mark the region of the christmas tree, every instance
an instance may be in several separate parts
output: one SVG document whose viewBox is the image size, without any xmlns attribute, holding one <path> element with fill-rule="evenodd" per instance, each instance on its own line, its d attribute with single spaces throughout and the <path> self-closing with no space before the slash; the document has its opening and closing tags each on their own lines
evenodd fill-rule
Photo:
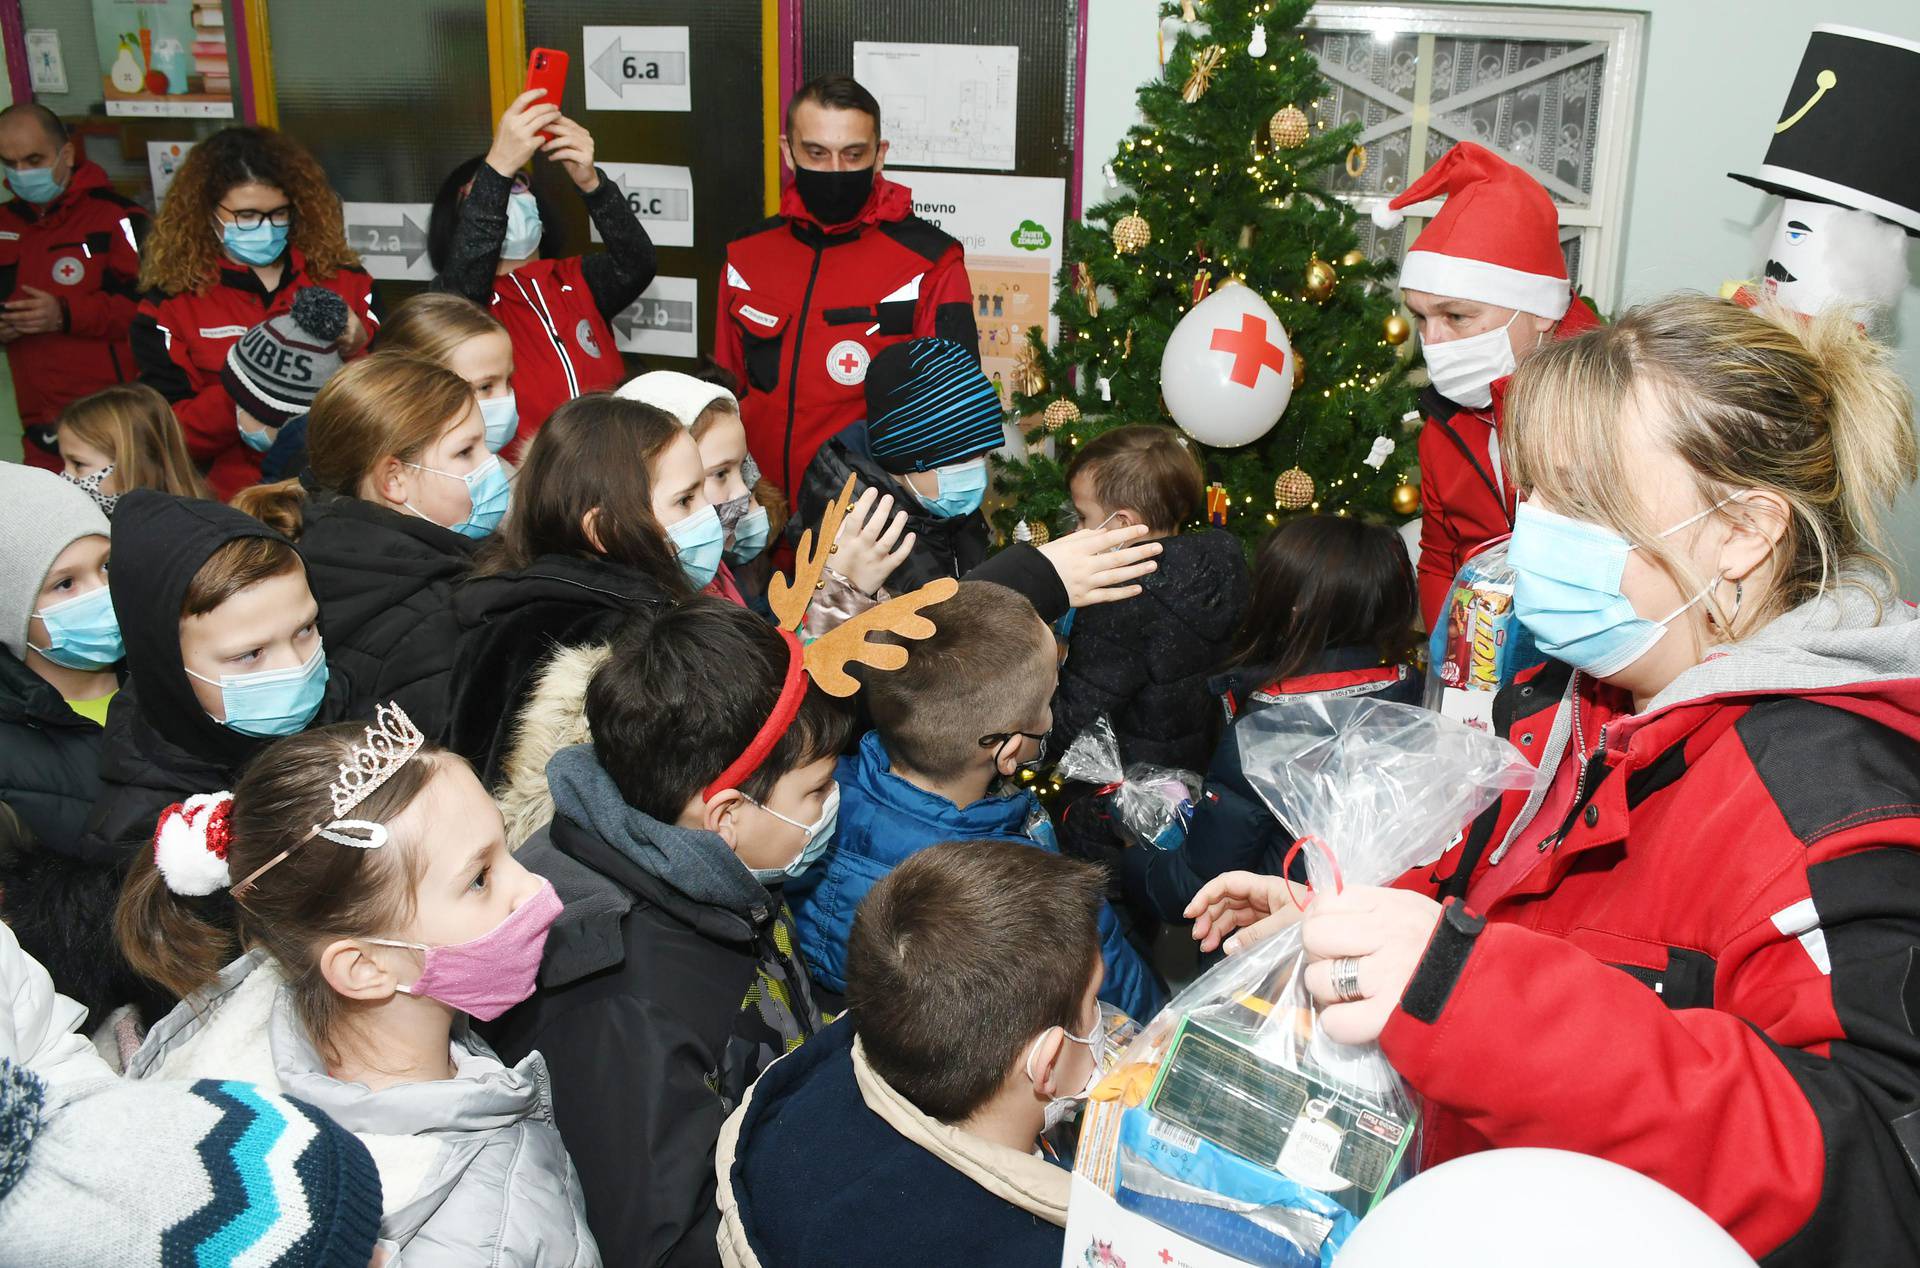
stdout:
<svg viewBox="0 0 1920 1268">
<path fill-rule="evenodd" d="M 1292 341 L 1294 393 L 1277 425 L 1251 444 L 1227 450 L 1192 442 L 1210 482 L 1209 513 L 1251 543 L 1287 515 L 1316 509 L 1398 522 L 1417 509 L 1415 437 L 1401 420 L 1415 405 L 1401 349 L 1410 331 L 1391 291 L 1392 265 L 1373 262 L 1360 251 L 1353 210 L 1325 190 L 1324 173 L 1365 163 L 1356 123 L 1331 129 L 1315 110 L 1326 89 L 1315 60 L 1296 32 L 1311 0 L 1188 0 L 1163 5 L 1163 33 L 1178 30 L 1165 52 L 1162 76 L 1139 89 L 1140 123 L 1132 128 L 1106 171 L 1116 194 L 1069 228 L 1056 306 L 1061 338 L 1050 351 L 1035 330 L 1013 376 L 1015 407 L 1030 422 L 1028 459 L 1001 465 L 996 527 L 1010 538 L 1040 537 L 1072 527 L 1063 469 L 1074 448 L 1116 425 L 1172 422 L 1161 399 L 1161 357 L 1169 335 L 1189 309 L 1221 285 L 1243 282 L 1268 302 Z"/>
</svg>

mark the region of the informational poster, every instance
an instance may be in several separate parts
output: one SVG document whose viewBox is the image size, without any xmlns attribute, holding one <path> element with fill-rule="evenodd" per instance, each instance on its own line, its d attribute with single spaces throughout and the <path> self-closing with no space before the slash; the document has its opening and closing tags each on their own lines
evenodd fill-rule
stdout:
<svg viewBox="0 0 1920 1268">
<path fill-rule="evenodd" d="M 599 168 L 622 189 L 628 205 L 656 245 L 686 247 L 694 246 L 692 173 L 685 167 L 629 163 L 600 163 Z M 596 227 L 591 236 L 596 243 L 601 239 Z"/>
<path fill-rule="evenodd" d="M 30 85 L 35 94 L 66 94 L 69 90 L 58 30 L 49 29 L 31 29 L 24 32 L 30 71 Z"/>
<path fill-rule="evenodd" d="M 612 321 L 617 345 L 621 350 L 638 354 L 693 359 L 698 356 L 697 307 L 697 279 L 661 276 L 654 281 L 633 305 L 615 315 Z"/>
<path fill-rule="evenodd" d="M 433 271 L 427 256 L 427 231 L 432 204 L 345 202 L 342 206 L 346 237 L 349 245 L 360 255 L 362 263 L 372 277 L 384 280 L 431 280 Z"/>
<path fill-rule="evenodd" d="M 194 145 L 193 141 L 150 141 L 147 146 L 149 167 L 156 209 L 162 203 L 181 164 Z"/>
<path fill-rule="evenodd" d="M 874 94 L 881 106 L 889 148 L 888 164 L 897 166 L 1014 170 L 1019 50 L 1017 46 L 859 42 L 854 43 L 854 77 Z"/>
<path fill-rule="evenodd" d="M 586 26 L 581 28 L 587 108 L 591 110 L 691 111 L 688 27 L 682 26 Z"/>
<path fill-rule="evenodd" d="M 899 172 L 888 166 L 889 177 L 910 188 L 915 213 L 959 240 L 965 249 L 967 271 L 972 284 L 975 321 L 979 331 L 982 366 L 1010 405 L 1010 378 L 1017 354 L 1030 329 L 1043 326 L 1050 345 L 1057 335 L 1057 321 L 1051 316 L 1054 280 L 1062 262 L 1062 231 L 1065 207 L 1065 183 L 1063 179 L 926 172 Z"/>
<path fill-rule="evenodd" d="M 106 113 L 111 116 L 233 118 L 232 77 L 223 0 L 91 0 Z"/>
</svg>

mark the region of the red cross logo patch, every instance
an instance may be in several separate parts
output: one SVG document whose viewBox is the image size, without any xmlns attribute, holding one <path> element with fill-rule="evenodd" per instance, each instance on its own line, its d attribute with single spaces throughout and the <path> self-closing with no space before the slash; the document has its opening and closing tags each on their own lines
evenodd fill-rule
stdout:
<svg viewBox="0 0 1920 1268">
<path fill-rule="evenodd" d="M 85 264 L 79 257 L 63 256 L 52 265 L 51 274 L 54 281 L 67 286 L 75 286 L 82 282 L 85 276 Z"/>
<path fill-rule="evenodd" d="M 1214 329 L 1209 347 L 1213 350 L 1229 352 L 1234 358 L 1230 378 L 1233 383 L 1250 389 L 1256 386 L 1262 369 L 1270 368 L 1278 374 L 1286 372 L 1285 350 L 1268 340 L 1266 318 L 1250 313 L 1242 313 L 1240 328 L 1221 327 Z"/>
<path fill-rule="evenodd" d="M 842 340 L 833 345 L 827 354 L 826 363 L 827 372 L 835 382 L 849 386 L 862 383 L 865 378 L 871 356 L 863 345 L 853 340 Z"/>
</svg>

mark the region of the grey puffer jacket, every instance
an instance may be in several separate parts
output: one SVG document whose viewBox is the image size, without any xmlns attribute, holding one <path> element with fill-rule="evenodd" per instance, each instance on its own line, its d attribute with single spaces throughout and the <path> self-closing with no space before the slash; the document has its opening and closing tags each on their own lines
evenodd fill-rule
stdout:
<svg viewBox="0 0 1920 1268">
<path fill-rule="evenodd" d="M 379 1166 L 384 1210 L 379 1234 L 391 1268 L 487 1265 L 550 1268 L 597 1268 L 602 1259 L 586 1223 L 579 1181 L 555 1128 L 546 1065 L 537 1052 L 510 1069 L 462 1025 L 456 1029 L 451 1052 L 458 1078 L 376 1089 L 331 1078 L 296 1016 L 290 993 L 273 959 L 257 950 L 229 964 L 216 983 L 183 1002 L 154 1028 L 128 1065 L 129 1078 L 228 1078 L 253 1082 L 312 1104 L 357 1135 Z"/>
</svg>

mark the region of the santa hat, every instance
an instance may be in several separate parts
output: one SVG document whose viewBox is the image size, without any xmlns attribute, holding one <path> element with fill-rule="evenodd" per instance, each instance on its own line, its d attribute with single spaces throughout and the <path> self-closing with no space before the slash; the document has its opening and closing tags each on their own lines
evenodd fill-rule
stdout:
<svg viewBox="0 0 1920 1268">
<path fill-rule="evenodd" d="M 1557 211 L 1549 195 L 1534 177 L 1476 143 L 1462 141 L 1371 218 L 1382 228 L 1391 229 L 1404 220 L 1404 207 L 1444 194 L 1447 200 L 1418 236 L 1404 258 L 1399 287 L 1498 305 L 1554 319 L 1562 318 L 1571 303 L 1571 291 L 1559 239 Z"/>
</svg>

